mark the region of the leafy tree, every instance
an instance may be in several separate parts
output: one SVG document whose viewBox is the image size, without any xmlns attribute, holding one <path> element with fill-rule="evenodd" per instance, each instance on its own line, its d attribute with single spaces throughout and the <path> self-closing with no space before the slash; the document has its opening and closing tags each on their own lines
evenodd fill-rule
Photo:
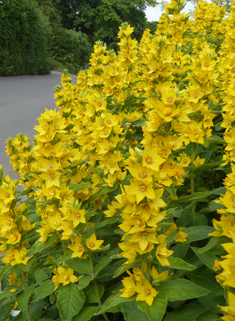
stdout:
<svg viewBox="0 0 235 321">
<path fill-rule="evenodd" d="M 37 3 L 31 0 L 8 0 L 1 2 L 0 7 L 0 76 L 7 76 L 25 74 L 45 74 L 50 72 L 50 62 L 48 54 L 48 49 L 47 42 L 49 30 L 48 27 L 48 21 L 46 18 L 38 8 Z"/>
<path fill-rule="evenodd" d="M 100 40 L 107 44 L 111 48 L 115 48 L 118 41 L 116 37 L 119 26 L 125 21 L 135 28 L 134 37 L 140 39 L 144 30 L 146 27 L 147 20 L 144 11 L 148 5 L 152 5 L 157 4 L 155 0 L 151 1 L 139 0 L 82 0 L 51 0 L 57 9 L 61 19 L 62 24 L 65 28 L 83 32 L 88 35 L 92 43 L 98 40 Z"/>
</svg>

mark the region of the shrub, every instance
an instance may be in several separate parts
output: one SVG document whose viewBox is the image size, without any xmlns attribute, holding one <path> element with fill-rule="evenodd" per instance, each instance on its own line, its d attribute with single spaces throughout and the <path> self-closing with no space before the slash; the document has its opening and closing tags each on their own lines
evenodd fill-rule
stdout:
<svg viewBox="0 0 235 321">
<path fill-rule="evenodd" d="M 82 69 L 86 68 L 89 61 L 89 58 L 92 51 L 92 47 L 87 36 L 81 32 L 77 32 L 72 30 L 65 29 L 61 27 L 52 28 L 52 37 L 50 43 L 50 52 L 53 58 L 54 59 L 59 62 L 68 69 L 70 73 L 76 74 Z"/>
<path fill-rule="evenodd" d="M 222 19 L 226 9 L 199 1 L 194 21 L 190 21 L 187 15 L 180 13 L 182 2 L 173 0 L 166 7 L 166 14 L 161 17 L 156 33 L 151 35 L 147 29 L 140 43 L 130 37 L 134 29 L 124 23 L 118 33 L 120 50 L 117 55 L 97 42 L 91 57 L 89 70 L 78 72 L 77 84 L 73 84 L 67 74 L 62 75 L 62 87 L 56 86 L 57 109 L 45 111 L 38 120 L 39 124 L 34 128 L 38 132 L 30 147 L 29 138 L 22 134 L 7 140 L 7 152 L 14 170 L 20 173 L 20 180 L 14 181 L 1 173 L 0 199 L 1 207 L 0 231 L 1 235 L 2 267 L 0 274 L 3 291 L 0 295 L 2 320 L 8 320 L 13 307 L 20 312 L 16 320 L 107 320 L 121 320 L 132 321 L 138 319 L 155 321 L 188 320 L 234 320 L 234 215 L 235 211 L 234 168 L 234 76 L 235 46 L 234 37 L 235 3 L 228 19 Z M 23 185 L 24 192 L 17 192 L 17 185 Z M 20 200 L 26 194 L 26 201 Z"/>
<path fill-rule="evenodd" d="M 41 12 L 34 1 L 20 0 L 7 1 L 2 2 L 0 5 L 0 42 L 1 49 L 0 56 L 0 76 L 7 76 L 25 74 L 45 74 L 50 72 L 50 65 L 48 53 L 47 42 L 49 34 L 49 29 L 47 19 Z"/>
</svg>

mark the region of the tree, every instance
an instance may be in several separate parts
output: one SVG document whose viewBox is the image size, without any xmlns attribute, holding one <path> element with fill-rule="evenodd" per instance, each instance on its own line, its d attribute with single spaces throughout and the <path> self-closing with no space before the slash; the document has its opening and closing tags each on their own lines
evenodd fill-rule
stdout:
<svg viewBox="0 0 235 321">
<path fill-rule="evenodd" d="M 117 41 L 117 35 L 119 26 L 124 22 L 128 22 L 135 30 L 134 35 L 139 41 L 146 26 L 147 21 L 144 10 L 146 9 L 147 5 L 152 5 L 156 4 L 156 0 L 149 1 L 141 0 L 136 1 L 134 0 L 51 0 L 57 9 L 60 16 L 63 27 L 86 33 L 89 37 L 92 43 L 98 40 L 100 40 L 107 44 L 111 48 L 115 48 Z"/>
</svg>

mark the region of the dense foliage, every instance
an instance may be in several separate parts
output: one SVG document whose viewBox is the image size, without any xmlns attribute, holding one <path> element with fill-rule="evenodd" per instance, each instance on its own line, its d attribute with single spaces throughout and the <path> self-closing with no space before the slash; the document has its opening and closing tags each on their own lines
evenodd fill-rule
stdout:
<svg viewBox="0 0 235 321">
<path fill-rule="evenodd" d="M 108 47 L 108 49 L 118 49 L 117 44 L 118 40 L 117 37 L 118 28 L 123 22 L 127 22 L 134 27 L 134 31 L 133 35 L 138 41 L 142 36 L 143 32 L 146 27 L 147 21 L 144 10 L 145 10 L 147 5 L 156 3 L 156 1 L 137 0 L 116 1 L 118 0 L 52 0 L 61 18 L 61 22 L 64 28 L 80 31 L 88 36 L 92 44 L 99 40 L 105 43 Z"/>
<path fill-rule="evenodd" d="M 228 18 L 224 18 L 225 9 L 202 1 L 198 4 L 193 22 L 181 12 L 183 2 L 173 0 L 166 7 L 166 14 L 162 15 L 155 34 L 146 29 L 140 42 L 132 38 L 133 28 L 125 22 L 119 29 L 118 55 L 97 41 L 90 59 L 90 69 L 78 72 L 77 84 L 72 84 L 68 75 L 62 76 L 62 86 L 56 86 L 56 110 L 46 110 L 39 119 L 32 145 L 23 133 L 7 140 L 7 152 L 14 169 L 21 177 L 16 181 L 0 173 L 0 249 L 2 254 L 0 276 L 3 291 L 0 295 L 1 320 L 41 320 L 96 321 L 101 320 L 190 321 L 235 321 L 234 267 L 235 161 L 234 101 L 235 43 L 235 2 Z M 19 311 L 18 316 L 10 316 L 12 309 Z M 18 185 L 24 190 L 18 192 Z"/>
<path fill-rule="evenodd" d="M 45 74 L 50 72 L 50 62 L 47 49 L 48 32 L 49 32 L 48 22 L 37 7 L 34 1 L 24 0 L 7 0 L 5 1 L 1 1 L 0 6 L 0 75 L 4 76 L 24 74 Z"/>
</svg>

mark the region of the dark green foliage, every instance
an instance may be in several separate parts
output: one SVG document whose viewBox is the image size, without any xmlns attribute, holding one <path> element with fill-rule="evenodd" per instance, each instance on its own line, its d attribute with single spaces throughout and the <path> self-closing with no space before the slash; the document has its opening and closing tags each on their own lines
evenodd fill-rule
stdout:
<svg viewBox="0 0 235 321">
<path fill-rule="evenodd" d="M 6 0 L 0 4 L 0 73 L 1 76 L 8 76 L 24 74 L 47 74 L 50 70 L 50 61 L 47 49 L 47 42 L 49 35 L 48 19 L 42 14 L 35 2 L 31 0 Z"/>
<path fill-rule="evenodd" d="M 49 48 L 51 54 L 53 59 L 59 62 L 68 69 L 70 73 L 78 73 L 80 69 L 87 67 L 89 60 L 90 55 L 92 51 L 92 46 L 89 41 L 88 36 L 87 36 L 81 32 L 77 32 L 73 30 L 68 30 L 61 27 L 57 28 L 52 28 L 52 35 Z"/>
<path fill-rule="evenodd" d="M 134 32 L 133 36 L 138 40 L 142 37 L 142 33 L 146 27 L 147 20 L 144 11 L 147 5 L 152 3 L 156 3 L 155 1 L 137 0 L 126 0 L 124 1 L 118 0 L 51 0 L 57 9 L 61 18 L 61 22 L 64 28 L 80 31 L 87 34 L 92 44 L 99 40 L 105 43 L 108 47 L 108 49 L 117 49 L 117 34 L 119 30 L 119 26 L 124 22 L 128 22 L 134 28 Z"/>
</svg>

